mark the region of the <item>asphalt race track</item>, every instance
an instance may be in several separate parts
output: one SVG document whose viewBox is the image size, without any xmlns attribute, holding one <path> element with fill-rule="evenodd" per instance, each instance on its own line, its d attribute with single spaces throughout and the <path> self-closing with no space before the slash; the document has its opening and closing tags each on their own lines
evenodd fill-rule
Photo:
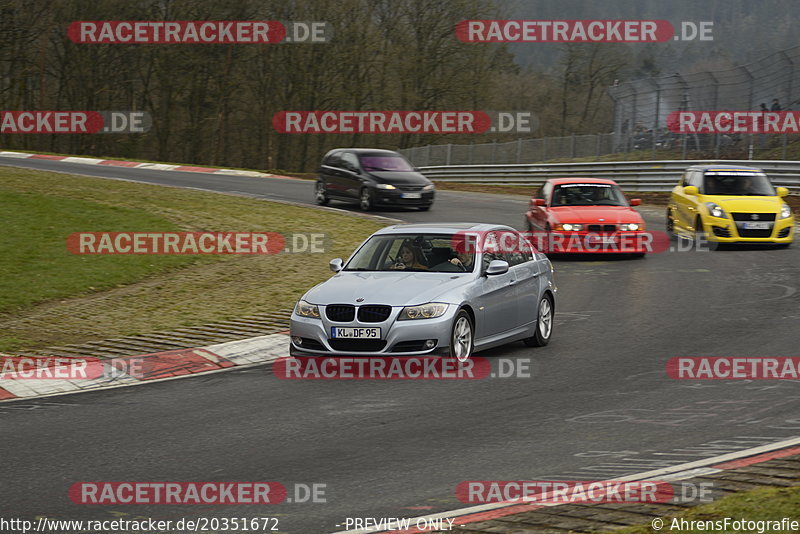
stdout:
<svg viewBox="0 0 800 534">
<path fill-rule="evenodd" d="M 558 292 L 556 329 L 550 346 L 533 350 L 519 343 L 477 354 L 491 359 L 496 369 L 502 357 L 530 367 L 530 377 L 456 381 L 289 381 L 276 379 L 266 366 L 137 387 L 0 405 L 0 446 L 3 468 L 0 496 L 0 515 L 70 519 L 151 517 L 164 520 L 185 517 L 278 517 L 280 531 L 300 534 L 342 531 L 346 517 L 409 517 L 464 507 L 454 496 L 457 483 L 467 480 L 605 479 L 694 460 L 711 451 L 720 454 L 800 435 L 800 381 L 678 381 L 666 377 L 665 362 L 675 356 L 796 356 L 800 314 L 800 249 L 742 248 L 712 252 L 676 251 L 650 255 L 645 259 L 554 259 Z M 326 484 L 326 503 L 287 503 L 270 507 L 77 506 L 67 498 L 67 488 L 77 481 L 176 481 L 278 481 L 290 488 L 295 483 Z M 144 170 L 5 158 L 0 164 L 242 194 L 259 198 L 312 203 L 312 184 L 306 181 Z M 469 220 L 508 224 L 521 229 L 526 201 L 520 197 L 440 192 L 431 211 L 397 210 L 377 214 L 413 222 Z M 664 230 L 662 209 L 643 208 L 650 230 Z M 356 212 L 357 208 L 335 203 L 331 205 Z"/>
</svg>

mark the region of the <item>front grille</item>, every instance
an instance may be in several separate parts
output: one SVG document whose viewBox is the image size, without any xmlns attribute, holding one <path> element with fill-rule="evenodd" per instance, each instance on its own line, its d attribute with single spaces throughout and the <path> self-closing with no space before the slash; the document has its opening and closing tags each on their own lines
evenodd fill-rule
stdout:
<svg viewBox="0 0 800 534">
<path fill-rule="evenodd" d="M 588 232 L 615 232 L 617 229 L 616 225 L 612 224 L 608 224 L 604 225 L 588 225 Z"/>
<path fill-rule="evenodd" d="M 366 352 L 376 352 L 381 350 L 385 347 L 386 341 L 384 340 L 349 339 L 330 339 L 328 342 L 333 349 L 339 351 Z"/>
<path fill-rule="evenodd" d="M 790 233 L 791 229 L 790 227 L 786 227 L 779 232 L 778 237 L 779 238 L 783 238 L 788 237 L 789 233 Z"/>
<path fill-rule="evenodd" d="M 754 221 L 775 221 L 776 213 L 730 213 L 735 221 L 741 221 L 745 222 Z"/>
<path fill-rule="evenodd" d="M 740 237 L 747 238 L 767 238 L 771 237 L 772 233 L 772 229 L 768 229 L 764 230 L 760 229 L 756 230 L 752 229 L 737 228 Z"/>
<path fill-rule="evenodd" d="M 392 308 L 390 306 L 382 305 L 364 305 L 359 308 L 358 313 L 358 321 L 365 323 L 376 323 L 385 321 L 391 313 Z"/>
<path fill-rule="evenodd" d="M 727 238 L 732 236 L 731 235 L 730 229 L 716 226 L 712 226 L 712 230 L 714 234 L 715 235 L 719 237 L 723 237 Z"/>
<path fill-rule="evenodd" d="M 326 315 L 329 320 L 336 322 L 352 322 L 355 317 L 355 307 L 352 305 L 339 304 L 341 305 L 330 305 L 326 306 Z"/>
<path fill-rule="evenodd" d="M 423 190 L 424 186 L 420 185 L 397 185 L 396 187 L 402 191 L 408 191 L 412 192 L 421 191 Z"/>
</svg>

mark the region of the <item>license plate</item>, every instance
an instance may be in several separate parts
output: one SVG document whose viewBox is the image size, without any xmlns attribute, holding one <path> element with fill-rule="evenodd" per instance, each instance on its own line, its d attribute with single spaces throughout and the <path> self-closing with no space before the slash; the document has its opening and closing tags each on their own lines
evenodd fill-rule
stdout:
<svg viewBox="0 0 800 534">
<path fill-rule="evenodd" d="M 381 329 L 374 327 L 331 327 L 331 338 L 334 339 L 344 338 L 349 339 L 381 339 Z"/>
<path fill-rule="evenodd" d="M 401 198 L 408 199 L 420 199 L 421 197 L 421 193 L 402 193 Z"/>
<path fill-rule="evenodd" d="M 616 242 L 616 238 L 613 236 L 597 236 L 592 238 L 589 240 L 593 243 L 611 244 Z"/>
<path fill-rule="evenodd" d="M 770 224 L 767 222 L 743 222 L 743 229 L 756 229 L 763 230 L 770 229 Z"/>
</svg>

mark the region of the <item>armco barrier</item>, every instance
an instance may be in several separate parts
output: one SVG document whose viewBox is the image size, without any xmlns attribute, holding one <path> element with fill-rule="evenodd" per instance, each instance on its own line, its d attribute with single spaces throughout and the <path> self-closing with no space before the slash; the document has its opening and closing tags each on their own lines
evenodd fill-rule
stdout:
<svg viewBox="0 0 800 534">
<path fill-rule="evenodd" d="M 787 187 L 794 194 L 800 194 L 800 161 L 750 160 L 669 160 L 663 161 L 601 162 L 585 163 L 473 165 L 419 167 L 420 171 L 431 180 L 451 182 L 477 183 L 495 185 L 517 185 L 540 186 L 546 179 L 565 177 L 585 177 L 614 179 L 624 190 L 649 192 L 669 191 L 676 185 L 681 175 L 688 166 L 700 164 L 738 165 L 763 169 L 770 177 L 774 185 Z"/>
</svg>

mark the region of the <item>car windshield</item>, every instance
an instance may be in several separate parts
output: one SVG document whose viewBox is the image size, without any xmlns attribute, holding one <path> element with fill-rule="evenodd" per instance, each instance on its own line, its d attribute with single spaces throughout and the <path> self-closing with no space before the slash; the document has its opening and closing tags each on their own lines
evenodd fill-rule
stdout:
<svg viewBox="0 0 800 534">
<path fill-rule="evenodd" d="M 775 196 L 776 192 L 766 175 L 762 173 L 720 173 L 706 172 L 704 178 L 704 184 L 703 194 L 712 195 L 753 196 Z"/>
<path fill-rule="evenodd" d="M 590 206 L 594 205 L 613 206 L 628 206 L 627 202 L 624 196 L 618 187 L 608 184 L 576 183 L 572 184 L 562 184 L 555 187 L 552 196 L 551 206 Z"/>
<path fill-rule="evenodd" d="M 465 252 L 463 246 L 459 247 L 451 235 L 431 234 L 393 234 L 373 236 L 363 245 L 345 266 L 344 271 L 407 271 L 430 272 L 473 272 L 475 264 L 475 251 Z"/>
<path fill-rule="evenodd" d="M 360 156 L 360 161 L 363 169 L 368 172 L 373 171 L 394 171 L 407 172 L 415 170 L 404 158 L 394 155 L 389 156 Z"/>
</svg>

